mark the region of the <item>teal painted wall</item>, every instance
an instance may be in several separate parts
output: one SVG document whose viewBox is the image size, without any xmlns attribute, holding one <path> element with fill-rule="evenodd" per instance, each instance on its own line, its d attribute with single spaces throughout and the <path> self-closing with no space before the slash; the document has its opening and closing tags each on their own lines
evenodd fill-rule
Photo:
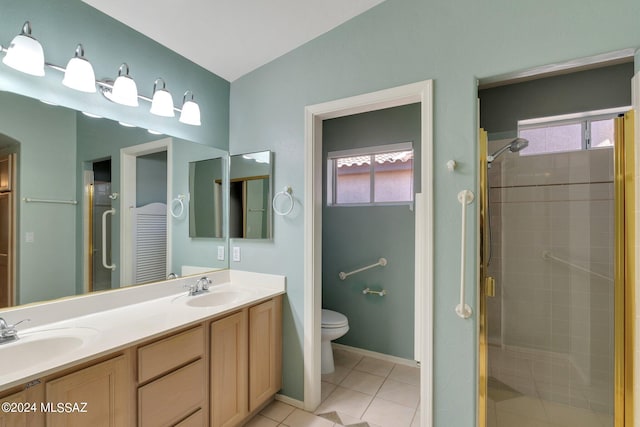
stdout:
<svg viewBox="0 0 640 427">
<path fill-rule="evenodd" d="M 475 426 L 477 390 L 477 316 L 462 321 L 453 311 L 459 294 L 460 206 L 455 195 L 462 189 L 477 191 L 477 79 L 627 48 L 640 46 L 640 1 L 622 0 L 615 7 L 599 0 L 579 0 L 524 2 L 502 0 L 437 2 L 429 0 L 389 0 L 234 82 L 231 87 L 230 151 L 234 153 L 270 149 L 275 153 L 274 188 L 292 185 L 298 211 L 287 217 L 274 218 L 274 241 L 269 243 L 239 242 L 244 259 L 232 267 L 287 275 L 287 297 L 284 306 L 284 353 L 283 394 L 298 399 L 303 399 L 303 349 L 304 289 L 310 285 L 303 280 L 304 209 L 311 208 L 304 205 L 304 107 L 310 105 L 428 79 L 434 79 L 434 305 L 434 424 L 439 427 Z M 476 260 L 473 239 L 477 232 L 477 204 L 473 204 L 469 212 L 468 299 L 476 309 Z M 455 159 L 459 166 L 455 173 L 449 173 L 444 165 L 450 159 Z M 617 31 L 593 31 L 614 21 Z"/>
<path fill-rule="evenodd" d="M 75 112 L 66 109 L 54 108 L 38 101 L 0 91 L 0 133 L 16 140 L 20 143 L 18 159 L 18 180 L 15 198 L 17 205 L 17 284 L 17 302 L 21 304 L 71 295 L 75 293 L 75 238 L 76 208 L 72 205 L 58 204 L 26 203 L 21 199 L 25 197 L 60 200 L 76 200 L 75 182 L 76 144 Z M 26 232 L 33 233 L 33 242 L 25 242 Z M 33 126 L 34 116 L 42 126 Z"/>
<path fill-rule="evenodd" d="M 634 73 L 634 63 L 630 62 L 607 67 L 492 88 L 479 91 L 481 109 L 480 126 L 489 132 L 489 139 L 515 137 L 517 133 L 517 121 L 528 119 L 604 109 L 631 105 L 630 81 Z"/>
<path fill-rule="evenodd" d="M 202 126 L 198 127 L 181 124 L 177 118 L 168 119 L 151 115 L 148 111 L 150 105 L 143 101 L 138 109 L 114 104 L 98 94 L 86 94 L 69 89 L 61 84 L 62 73 L 48 68 L 45 77 L 28 76 L 0 64 L 0 89 L 6 90 L 49 101 L 81 111 L 86 111 L 146 128 L 224 149 L 228 148 L 229 104 L 229 82 L 207 71 L 172 51 L 78 0 L 0 0 L 0 44 L 6 47 L 20 30 L 25 20 L 31 20 L 32 33 L 43 45 L 46 61 L 63 67 L 73 55 L 77 44 L 82 43 L 85 50 L 85 56 L 91 61 L 98 79 L 116 77 L 121 63 L 127 62 L 130 67 L 130 75 L 136 80 L 139 93 L 150 97 L 155 78 L 162 77 L 167 83 L 167 89 L 172 92 L 176 106 L 180 107 L 183 93 L 190 88 L 193 92 L 202 112 Z"/>
<path fill-rule="evenodd" d="M 349 321 L 349 332 L 336 342 L 354 347 L 413 360 L 414 319 L 415 213 L 409 205 L 364 207 L 327 207 L 326 188 L 326 168 L 323 180 L 323 216 L 322 239 L 323 243 L 322 290 L 322 306 L 345 314 Z M 359 148 L 403 142 L 412 142 L 414 147 L 414 183 L 420 183 L 420 103 L 329 120 L 323 122 L 323 160 L 326 165 L 327 152 L 355 148 Z M 388 260 L 387 266 L 375 268 L 341 280 L 338 276 L 339 271 L 347 271 L 376 262 L 381 256 Z M 368 287 L 374 290 L 386 289 L 389 294 L 382 298 L 376 295 L 363 295 L 362 290 Z"/>
<path fill-rule="evenodd" d="M 167 204 L 167 152 L 160 152 L 138 157 L 136 160 L 136 190 L 137 198 L 136 203 L 137 207 L 143 206 L 151 203 L 158 202 Z"/>
</svg>

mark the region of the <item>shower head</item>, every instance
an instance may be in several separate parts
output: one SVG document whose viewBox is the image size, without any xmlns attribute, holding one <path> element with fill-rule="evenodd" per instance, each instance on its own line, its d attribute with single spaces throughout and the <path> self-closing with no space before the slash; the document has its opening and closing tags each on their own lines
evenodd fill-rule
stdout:
<svg viewBox="0 0 640 427">
<path fill-rule="evenodd" d="M 487 156 L 487 161 L 489 168 L 492 162 L 503 153 L 508 150 L 513 153 L 518 152 L 527 147 L 529 143 L 528 139 L 520 138 L 515 138 L 504 146 L 492 154 Z"/>
</svg>

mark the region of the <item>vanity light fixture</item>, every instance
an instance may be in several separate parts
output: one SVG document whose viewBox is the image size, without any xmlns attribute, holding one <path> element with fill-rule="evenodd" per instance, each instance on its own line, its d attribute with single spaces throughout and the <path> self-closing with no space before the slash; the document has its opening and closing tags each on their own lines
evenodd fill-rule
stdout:
<svg viewBox="0 0 640 427">
<path fill-rule="evenodd" d="M 152 114 L 164 117 L 175 117 L 173 99 L 171 93 L 166 90 L 166 83 L 162 78 L 158 78 L 154 81 L 152 104 L 150 110 Z M 159 82 L 162 82 L 162 88 L 157 88 Z"/>
<path fill-rule="evenodd" d="M 165 81 L 161 78 L 155 79 L 152 99 L 138 94 L 136 83 L 129 74 L 129 67 L 127 63 L 122 63 L 118 71 L 118 75 L 115 81 L 108 79 L 96 80 L 95 73 L 91 64 L 84 56 L 84 49 L 81 43 L 77 45 L 74 57 L 70 59 L 65 68 L 45 61 L 42 45 L 31 35 L 31 22 L 26 20 L 19 35 L 14 38 L 8 48 L 0 46 L 0 53 L 4 54 L 2 61 L 5 65 L 27 74 L 35 76 L 45 76 L 45 66 L 64 73 L 62 84 L 76 90 L 89 93 L 99 92 L 110 101 L 123 105 L 137 107 L 139 99 L 151 103 L 150 112 L 155 115 L 166 117 L 175 117 L 175 111 L 180 112 L 179 122 L 190 125 L 201 126 L 201 116 L 199 106 L 194 100 L 194 96 L 192 90 L 187 90 L 183 97 L 183 104 L 181 110 L 173 105 L 173 99 L 166 87 Z M 158 87 L 161 82 L 163 87 Z"/>
<path fill-rule="evenodd" d="M 11 42 L 3 59 L 4 64 L 21 72 L 36 76 L 45 76 L 44 68 L 45 62 L 43 49 L 41 45 L 31 34 L 31 25 L 29 21 L 25 21 L 20 34 L 15 37 Z"/>
<path fill-rule="evenodd" d="M 94 71 L 92 65 L 84 56 L 84 49 L 82 44 L 78 44 L 75 51 L 75 56 L 69 60 L 67 65 L 62 83 L 68 87 L 83 92 L 92 93 L 96 92 L 96 80 Z"/>
<path fill-rule="evenodd" d="M 194 96 L 191 90 L 187 90 L 184 94 L 183 98 L 183 102 L 181 114 L 179 118 L 180 122 L 191 125 L 200 126 L 201 122 L 200 117 L 201 119 L 200 110 L 198 104 L 193 100 Z M 187 100 L 187 94 L 191 94 L 190 100 Z"/>
<path fill-rule="evenodd" d="M 138 97 L 137 86 L 134 80 L 129 75 L 129 67 L 127 63 L 122 63 L 120 67 L 119 66 L 118 76 L 113 84 L 111 92 L 111 99 L 112 101 L 122 105 L 136 107 L 138 106 Z M 122 74 L 124 68 L 124 75 Z"/>
</svg>

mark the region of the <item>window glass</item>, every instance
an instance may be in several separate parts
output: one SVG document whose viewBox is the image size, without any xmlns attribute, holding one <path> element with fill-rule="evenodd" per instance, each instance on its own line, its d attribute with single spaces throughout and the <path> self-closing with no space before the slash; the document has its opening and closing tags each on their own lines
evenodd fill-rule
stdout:
<svg viewBox="0 0 640 427">
<path fill-rule="evenodd" d="M 374 172 L 374 181 L 375 185 L 374 202 L 400 202 L 413 200 L 413 150 L 375 155 Z"/>
<path fill-rule="evenodd" d="M 614 119 L 608 119 L 604 120 L 591 121 L 591 148 L 597 148 L 610 147 L 614 145 Z"/>
<path fill-rule="evenodd" d="M 335 192 L 336 198 L 335 203 L 339 204 L 370 203 L 371 183 L 370 171 L 371 167 L 370 156 L 358 156 L 356 157 L 349 157 L 336 159 L 335 178 L 336 183 Z"/>
<path fill-rule="evenodd" d="M 529 155 L 546 153 L 561 152 L 580 150 L 583 148 L 582 142 L 583 138 L 582 133 L 582 123 L 574 123 L 570 124 L 532 128 L 520 130 L 520 137 L 524 138 L 529 140 L 529 146 L 521 151 L 521 155 Z"/>
<path fill-rule="evenodd" d="M 372 147 L 359 150 L 349 150 L 348 155 L 340 156 L 340 152 L 329 153 L 328 161 L 327 204 L 332 205 L 363 205 L 405 203 L 413 203 L 413 172 L 414 154 L 409 142 L 385 146 L 385 148 L 398 149 L 380 152 L 380 147 Z"/>
</svg>

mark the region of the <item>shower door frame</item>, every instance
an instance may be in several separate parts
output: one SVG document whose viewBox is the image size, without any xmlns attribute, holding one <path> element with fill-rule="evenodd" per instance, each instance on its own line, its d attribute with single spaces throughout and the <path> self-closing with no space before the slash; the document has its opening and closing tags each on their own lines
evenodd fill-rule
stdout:
<svg viewBox="0 0 640 427">
<path fill-rule="evenodd" d="M 622 117 L 616 119 L 616 138 L 614 148 L 614 202 L 615 208 L 614 221 L 615 271 L 614 287 L 614 427 L 632 427 L 634 418 L 633 403 L 635 311 L 635 175 L 635 144 L 634 121 L 638 121 L 632 109 Z M 488 371 L 488 348 L 487 299 L 490 287 L 487 274 L 488 232 L 488 178 L 487 167 L 488 143 L 487 132 L 483 129 L 479 129 L 479 225 L 478 251 L 479 255 L 478 293 L 479 297 L 478 346 L 478 403 L 477 414 L 479 427 L 487 427 Z"/>
</svg>

